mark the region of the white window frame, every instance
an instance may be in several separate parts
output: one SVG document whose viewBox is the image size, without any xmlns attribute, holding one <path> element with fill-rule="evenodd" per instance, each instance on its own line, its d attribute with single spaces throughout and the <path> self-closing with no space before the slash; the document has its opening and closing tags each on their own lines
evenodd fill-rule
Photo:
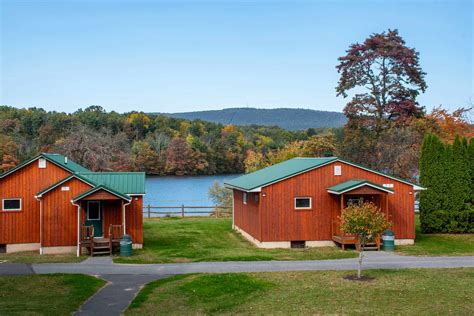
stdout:
<svg viewBox="0 0 474 316">
<path fill-rule="evenodd" d="M 342 166 L 340 165 L 334 165 L 334 175 L 337 176 L 341 176 L 342 174 Z"/>
<path fill-rule="evenodd" d="M 243 194 L 243 204 L 246 205 L 247 205 L 247 194 L 245 191 Z"/>
<path fill-rule="evenodd" d="M 101 205 L 100 201 L 88 201 L 87 204 L 87 220 L 101 220 Z M 89 216 L 89 205 L 93 203 L 97 203 L 99 206 L 99 210 L 98 214 L 99 214 L 98 218 L 91 219 Z"/>
<path fill-rule="evenodd" d="M 46 159 L 42 158 L 39 158 L 38 161 L 38 168 L 43 169 L 47 168 L 46 167 Z"/>
<path fill-rule="evenodd" d="M 297 210 L 312 209 L 312 197 L 311 197 L 305 196 L 307 197 L 295 197 L 294 200 L 294 209 Z M 296 201 L 299 199 L 309 199 L 309 207 L 297 207 L 296 205 Z"/>
<path fill-rule="evenodd" d="M 2 199 L 2 211 L 8 212 L 9 211 L 21 211 L 22 209 L 22 198 L 4 198 L 6 199 Z M 5 204 L 4 206 L 6 200 L 19 200 L 20 202 L 20 207 L 17 209 L 5 209 Z"/>
</svg>

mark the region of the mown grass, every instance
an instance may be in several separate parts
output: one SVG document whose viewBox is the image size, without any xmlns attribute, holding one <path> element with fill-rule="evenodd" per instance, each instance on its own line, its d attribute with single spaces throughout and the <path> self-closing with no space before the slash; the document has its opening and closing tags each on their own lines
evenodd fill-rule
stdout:
<svg viewBox="0 0 474 316">
<path fill-rule="evenodd" d="M 354 251 L 343 251 L 336 247 L 330 247 L 306 249 L 261 249 L 256 247 L 231 228 L 232 223 L 231 219 L 192 218 L 165 218 L 165 219 L 144 220 L 144 249 L 136 251 L 132 257 L 126 258 L 114 258 L 115 263 L 165 263 L 188 262 L 219 261 L 250 261 L 273 260 L 296 260 L 349 258 L 357 256 Z"/>
<path fill-rule="evenodd" d="M 180 276 L 167 280 L 160 280 L 147 285 L 139 294 L 127 311 L 126 315 L 177 315 L 254 314 L 301 315 L 322 314 L 377 315 L 471 315 L 474 308 L 474 268 L 463 269 L 374 270 L 364 271 L 365 275 L 376 278 L 368 282 L 351 281 L 342 278 L 354 272 L 342 271 L 316 271 L 265 273 L 204 274 Z"/>
<path fill-rule="evenodd" d="M 59 263 L 80 262 L 86 259 L 88 257 L 86 256 L 77 257 L 75 254 L 68 254 L 46 255 L 40 255 L 38 251 L 27 251 L 29 252 L 9 253 L 8 254 L 2 253 L 0 255 L 0 263 Z"/>
<path fill-rule="evenodd" d="M 396 247 L 396 251 L 402 254 L 411 255 L 440 256 L 451 256 L 474 255 L 474 234 L 423 234 L 421 230 L 419 218 L 417 214 L 416 219 L 416 236 L 414 245 L 402 246 Z"/>
<path fill-rule="evenodd" d="M 84 302 L 106 283 L 104 281 L 93 276 L 83 275 L 71 275 L 57 274 L 55 275 L 6 276 L 0 276 L 0 315 L 68 315 L 77 310 L 83 302 Z"/>
</svg>

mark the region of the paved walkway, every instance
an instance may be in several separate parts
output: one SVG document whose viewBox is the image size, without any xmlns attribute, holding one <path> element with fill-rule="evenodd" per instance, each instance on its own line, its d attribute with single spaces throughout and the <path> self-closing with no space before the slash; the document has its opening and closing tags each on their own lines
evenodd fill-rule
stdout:
<svg viewBox="0 0 474 316">
<path fill-rule="evenodd" d="M 115 274 L 111 275 L 98 275 L 109 283 L 100 290 L 82 305 L 75 315 L 99 315 L 103 316 L 114 315 L 121 315 L 129 305 L 133 299 L 144 285 L 152 281 L 162 278 L 168 277 L 168 275 L 121 275 Z"/>
<path fill-rule="evenodd" d="M 92 257 L 80 263 L 48 264 L 0 264 L 0 275 L 48 274 L 55 273 L 75 273 L 96 275 L 108 281 L 107 285 L 100 290 L 80 307 L 77 315 L 120 315 L 139 291 L 145 284 L 154 280 L 178 274 L 195 273 L 255 272 L 299 271 L 312 270 L 356 270 L 358 265 L 357 258 L 328 260 L 282 261 L 221 262 L 182 263 L 174 264 L 150 264 L 146 265 L 132 264 L 113 264 L 110 257 Z M 364 261 L 364 269 L 390 269 L 413 268 L 449 268 L 474 267 L 474 256 L 454 257 L 432 257 L 402 256 L 395 253 L 379 252 L 367 252 Z"/>
</svg>

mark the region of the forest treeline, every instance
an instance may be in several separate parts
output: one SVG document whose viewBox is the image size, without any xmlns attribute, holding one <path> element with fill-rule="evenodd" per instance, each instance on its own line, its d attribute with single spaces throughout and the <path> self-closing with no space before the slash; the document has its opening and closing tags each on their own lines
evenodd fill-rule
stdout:
<svg viewBox="0 0 474 316">
<path fill-rule="evenodd" d="M 268 152 L 279 149 L 292 142 L 306 140 L 322 130 L 308 129 L 304 131 L 289 131 L 276 127 L 250 126 L 239 127 L 231 125 L 225 125 L 196 120 L 192 121 L 164 116 L 135 112 L 121 114 L 116 112 L 108 112 L 99 106 L 91 106 L 69 114 L 61 112 L 50 112 L 39 108 L 19 109 L 7 106 L 0 106 L 0 172 L 11 168 L 20 162 L 41 152 L 55 152 L 63 154 L 94 171 L 144 171 L 149 174 L 164 175 L 200 175 L 244 172 L 244 162 L 248 151 Z"/>
</svg>

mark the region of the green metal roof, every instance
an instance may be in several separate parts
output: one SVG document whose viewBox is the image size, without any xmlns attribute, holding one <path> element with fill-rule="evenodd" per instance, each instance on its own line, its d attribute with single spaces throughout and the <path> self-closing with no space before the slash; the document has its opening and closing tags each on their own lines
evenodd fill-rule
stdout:
<svg viewBox="0 0 474 316">
<path fill-rule="evenodd" d="M 104 185 L 109 188 L 118 192 L 125 194 L 145 194 L 145 172 L 81 172 L 77 174 L 93 182 L 97 185 Z"/>
<path fill-rule="evenodd" d="M 327 158 L 294 158 L 271 166 L 233 179 L 225 183 L 228 186 L 237 188 L 249 191 L 283 179 L 315 168 L 333 161 L 337 161 L 337 157 L 329 157 Z"/>
<path fill-rule="evenodd" d="M 424 188 L 408 181 L 359 165 L 336 157 L 328 157 L 326 158 L 294 158 L 274 165 L 239 177 L 226 182 L 224 184 L 228 187 L 240 189 L 246 191 L 251 191 L 270 184 L 284 179 L 319 167 L 329 163 L 338 161 L 344 163 L 360 168 L 409 185 L 412 185 L 415 190 L 424 190 Z"/>
<path fill-rule="evenodd" d="M 368 181 L 364 179 L 355 179 L 347 181 L 346 181 L 342 183 L 332 186 L 327 189 L 329 193 L 337 194 L 341 194 L 363 186 L 370 186 L 382 191 L 390 193 L 393 193 L 394 191 L 388 188 L 379 185 Z"/>
<path fill-rule="evenodd" d="M 67 169 L 73 172 L 90 172 L 90 170 L 80 165 L 69 159 L 68 158 L 66 163 L 66 157 L 60 154 L 46 153 L 41 154 L 48 160 L 52 161 L 66 169 Z"/>
<path fill-rule="evenodd" d="M 43 158 L 50 162 L 63 168 L 73 173 L 78 172 L 90 172 L 87 168 L 81 166 L 73 161 L 68 159 L 67 164 L 66 161 L 65 156 L 58 154 L 42 153 L 31 158 L 19 164 L 15 167 L 1 174 L 0 175 L 0 179 L 8 175 L 13 173 L 18 170 L 34 161 L 40 158 Z"/>
<path fill-rule="evenodd" d="M 110 192 L 110 193 L 119 197 L 127 201 L 131 201 L 131 200 L 130 196 L 121 193 L 104 185 L 99 185 L 89 190 L 78 195 L 71 200 L 75 202 L 79 200 L 100 190 L 104 190 Z"/>
</svg>

